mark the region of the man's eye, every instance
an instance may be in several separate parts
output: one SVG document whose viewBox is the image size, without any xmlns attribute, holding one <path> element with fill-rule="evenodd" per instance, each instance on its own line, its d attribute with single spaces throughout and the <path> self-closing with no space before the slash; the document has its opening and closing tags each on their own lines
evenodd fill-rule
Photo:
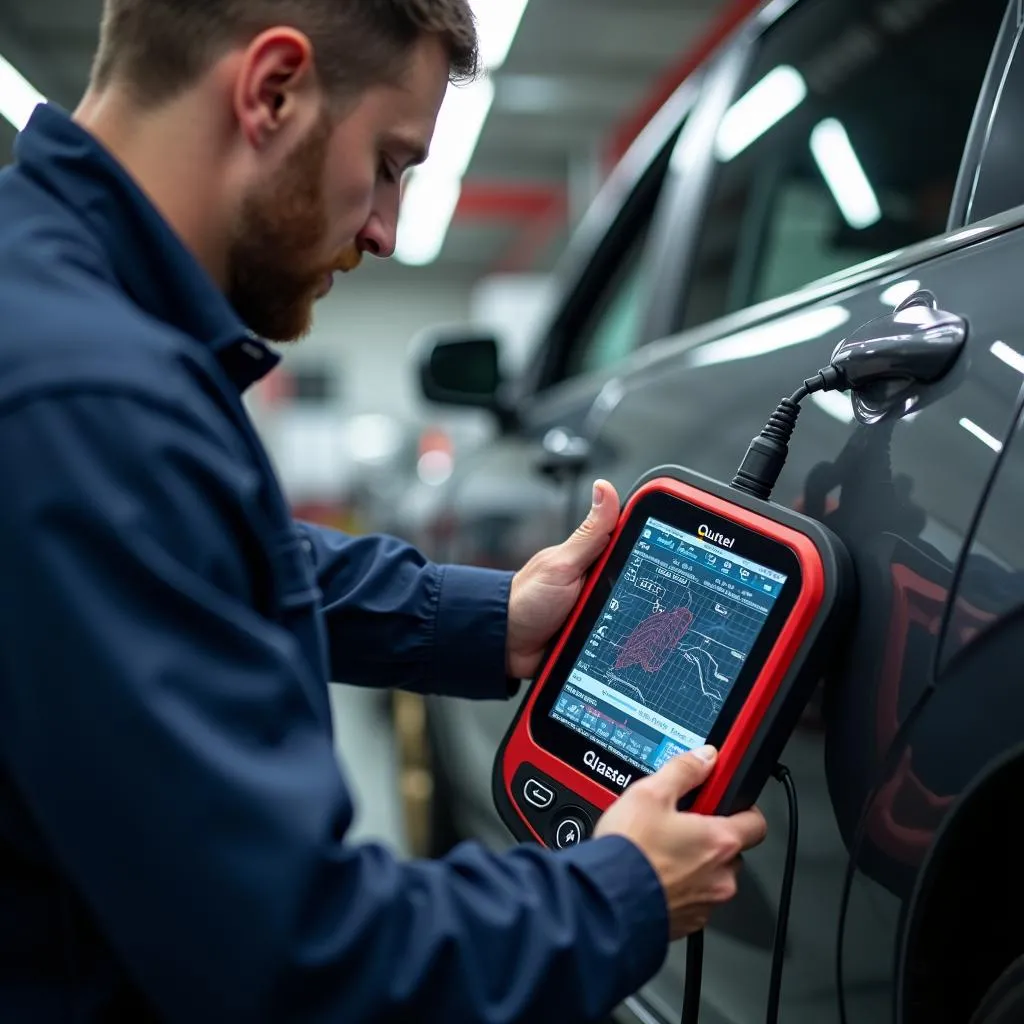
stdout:
<svg viewBox="0 0 1024 1024">
<path fill-rule="evenodd" d="M 387 183 L 397 183 L 399 179 L 397 174 L 393 167 L 386 161 L 382 161 L 380 167 L 379 174 Z"/>
</svg>

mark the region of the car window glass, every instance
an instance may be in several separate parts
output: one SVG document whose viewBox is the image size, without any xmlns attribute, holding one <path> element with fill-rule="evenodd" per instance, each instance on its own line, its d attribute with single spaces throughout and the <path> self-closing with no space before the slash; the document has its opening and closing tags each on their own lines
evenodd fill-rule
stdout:
<svg viewBox="0 0 1024 1024">
<path fill-rule="evenodd" d="M 550 360 L 540 389 L 583 374 L 611 367 L 628 357 L 644 340 L 641 331 L 647 304 L 646 246 L 668 170 L 672 152 L 685 123 L 685 118 L 664 141 L 592 256 L 578 286 L 556 320 L 546 344 Z"/>
<path fill-rule="evenodd" d="M 998 102 L 991 117 L 966 220 L 972 223 L 1024 204 L 1024 182 L 1020 170 L 1024 156 L 1024 138 L 1021 133 L 1022 118 L 1024 114 L 1024 52 L 1021 35 L 1018 34 L 1010 61 L 1002 81 Z"/>
<path fill-rule="evenodd" d="M 642 229 L 631 242 L 605 291 L 594 304 L 590 317 L 573 340 L 567 355 L 565 376 L 569 377 L 606 368 L 620 362 L 636 347 L 643 310 L 642 261 L 647 231 Z"/>
<path fill-rule="evenodd" d="M 944 232 L 966 139 L 1005 9 L 1005 0 L 920 0 L 837 0 L 800 3 L 768 30 L 738 98 L 721 122 L 715 145 L 716 175 L 698 244 L 692 277 L 679 325 L 689 327 L 781 295 L 827 275 Z"/>
</svg>

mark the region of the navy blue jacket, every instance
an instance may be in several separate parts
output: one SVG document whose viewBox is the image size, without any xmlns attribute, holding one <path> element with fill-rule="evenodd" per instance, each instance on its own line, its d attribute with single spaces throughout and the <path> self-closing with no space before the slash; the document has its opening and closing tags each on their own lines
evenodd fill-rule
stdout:
<svg viewBox="0 0 1024 1024">
<path fill-rule="evenodd" d="M 16 163 L 0 175 L 0 1020 L 11 1021 L 336 1022 L 566 1022 L 596 1018 L 657 971 L 668 946 L 665 903 L 649 863 L 629 841 L 611 836 L 560 854 L 524 847 L 499 856 L 468 843 L 440 862 L 402 862 L 381 848 L 348 841 L 354 805 L 332 748 L 328 679 L 482 698 L 508 696 L 504 652 L 509 578 L 505 573 L 434 565 L 395 539 L 357 539 L 293 521 L 241 399 L 245 389 L 271 369 L 278 357 L 252 334 L 119 164 L 61 110 L 41 106 L 18 141 Z"/>
</svg>

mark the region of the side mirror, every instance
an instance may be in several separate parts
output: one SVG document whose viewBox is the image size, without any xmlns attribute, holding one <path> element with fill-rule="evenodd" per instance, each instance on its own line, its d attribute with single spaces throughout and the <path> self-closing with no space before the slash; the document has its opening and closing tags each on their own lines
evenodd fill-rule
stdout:
<svg viewBox="0 0 1024 1024">
<path fill-rule="evenodd" d="M 468 328 L 431 329 L 420 338 L 418 366 L 420 390 L 426 400 L 439 404 L 482 409 L 494 413 L 507 428 L 512 417 L 511 410 L 504 400 L 505 382 L 501 371 L 499 341 L 493 334 Z"/>
</svg>

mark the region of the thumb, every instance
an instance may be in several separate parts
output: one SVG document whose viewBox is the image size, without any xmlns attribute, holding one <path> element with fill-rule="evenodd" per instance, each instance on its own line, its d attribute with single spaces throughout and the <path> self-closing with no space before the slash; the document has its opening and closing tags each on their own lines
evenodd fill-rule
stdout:
<svg viewBox="0 0 1024 1024">
<path fill-rule="evenodd" d="M 717 758 L 717 752 L 714 747 L 706 746 L 678 756 L 671 759 L 651 777 L 651 783 L 657 785 L 660 791 L 674 803 L 705 781 L 709 775 Z"/>
<path fill-rule="evenodd" d="M 585 520 L 563 544 L 563 550 L 568 554 L 573 570 L 580 574 L 587 570 L 605 549 L 618 521 L 620 508 L 618 496 L 613 486 L 605 480 L 598 480 L 594 485 L 592 506 Z"/>
</svg>

